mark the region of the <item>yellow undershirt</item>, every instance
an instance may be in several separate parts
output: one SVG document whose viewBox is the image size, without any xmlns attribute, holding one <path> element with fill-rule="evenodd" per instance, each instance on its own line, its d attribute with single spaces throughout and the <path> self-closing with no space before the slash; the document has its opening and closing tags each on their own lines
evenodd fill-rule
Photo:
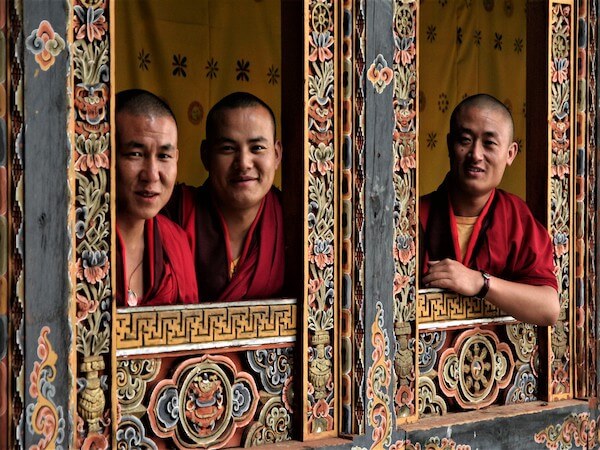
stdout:
<svg viewBox="0 0 600 450">
<path fill-rule="evenodd" d="M 455 216 L 456 220 L 458 237 L 459 245 L 461 252 L 461 259 L 464 261 L 465 256 L 471 235 L 475 224 L 479 216 L 471 217 L 459 216 Z"/>
<path fill-rule="evenodd" d="M 229 279 L 231 280 L 236 271 L 239 260 L 239 257 L 231 261 L 229 275 Z"/>
</svg>

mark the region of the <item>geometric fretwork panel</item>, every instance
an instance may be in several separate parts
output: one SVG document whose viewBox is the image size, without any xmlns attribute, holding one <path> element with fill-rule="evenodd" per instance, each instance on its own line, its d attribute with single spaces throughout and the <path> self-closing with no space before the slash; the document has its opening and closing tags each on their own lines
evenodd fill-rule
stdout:
<svg viewBox="0 0 600 450">
<path fill-rule="evenodd" d="M 419 331 L 419 417 L 439 416 L 455 412 L 478 409 L 494 404 L 499 405 L 529 402 L 537 400 L 538 380 L 538 353 L 536 327 L 528 324 L 512 321 L 508 324 L 498 323 L 490 323 L 478 326 L 466 324 L 459 327 L 448 327 L 442 330 Z"/>
<path fill-rule="evenodd" d="M 465 297 L 453 292 L 436 289 L 427 289 L 419 291 L 418 300 L 418 319 L 420 324 L 444 321 L 457 320 L 465 320 L 501 317 L 506 315 L 492 304 L 486 301 L 472 297 Z"/>
</svg>

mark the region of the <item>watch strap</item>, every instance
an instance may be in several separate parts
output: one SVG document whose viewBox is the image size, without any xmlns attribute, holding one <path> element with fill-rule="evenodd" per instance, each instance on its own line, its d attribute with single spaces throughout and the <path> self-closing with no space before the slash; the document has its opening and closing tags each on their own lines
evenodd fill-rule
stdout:
<svg viewBox="0 0 600 450">
<path fill-rule="evenodd" d="M 483 300 L 487 294 L 489 290 L 490 284 L 490 280 L 491 276 L 487 273 L 483 271 L 481 271 L 482 276 L 484 281 L 484 283 L 481 289 L 475 296 L 475 298 L 477 298 L 481 300 Z"/>
</svg>

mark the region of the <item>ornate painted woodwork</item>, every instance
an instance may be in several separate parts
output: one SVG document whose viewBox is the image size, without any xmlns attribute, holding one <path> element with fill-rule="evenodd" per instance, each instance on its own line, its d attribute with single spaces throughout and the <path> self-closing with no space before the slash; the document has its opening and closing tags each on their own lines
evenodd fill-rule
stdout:
<svg viewBox="0 0 600 450">
<path fill-rule="evenodd" d="M 306 414 L 303 418 L 303 438 L 308 439 L 337 435 L 339 429 L 337 409 L 340 396 L 337 380 L 339 363 L 337 356 L 339 349 L 337 316 L 340 312 L 339 308 L 338 277 L 335 261 L 339 252 L 337 240 L 338 222 L 338 177 L 335 168 L 339 166 L 337 151 L 339 144 L 336 134 L 339 95 L 336 83 L 338 50 L 339 45 L 336 40 L 338 6 L 331 0 L 312 0 L 305 3 L 305 43 L 306 47 L 305 74 L 307 88 L 305 103 L 306 122 L 305 165 L 308 169 L 305 191 L 306 210 L 307 254 L 305 272 L 305 300 L 304 307 L 307 319 L 307 330 L 303 335 L 305 351 L 303 388 L 306 392 Z"/>
<path fill-rule="evenodd" d="M 111 361 L 112 295 L 110 255 L 112 240 L 110 130 L 110 104 L 111 84 L 109 26 L 110 1 L 104 0 L 77 0 L 73 2 L 72 41 L 70 48 L 72 59 L 73 120 L 74 124 L 72 142 L 73 204 L 74 224 L 73 228 L 74 272 L 73 282 L 76 310 L 77 383 L 79 387 L 77 399 L 77 443 L 82 446 L 109 446 L 111 441 L 110 432 L 117 413 L 111 402 Z"/>
<path fill-rule="evenodd" d="M 548 82 L 549 90 L 548 115 L 550 119 L 549 140 L 550 161 L 548 225 L 554 244 L 556 273 L 558 281 L 561 310 L 557 324 L 553 327 L 550 339 L 552 352 L 548 395 L 551 400 L 570 398 L 573 394 L 572 383 L 573 357 L 571 348 L 572 336 L 572 326 L 571 315 L 574 309 L 574 289 L 570 281 L 573 274 L 573 242 L 570 234 L 574 230 L 573 205 L 574 130 L 573 131 L 575 103 L 574 78 L 575 57 L 574 52 L 574 7 L 568 3 L 550 2 L 548 6 L 550 22 L 548 29 L 549 52 L 548 57 Z"/>
<path fill-rule="evenodd" d="M 596 87 L 597 29 L 597 6 L 595 2 L 586 2 L 577 9 L 578 19 L 577 63 L 576 78 L 577 93 L 576 126 L 575 209 L 575 283 L 574 342 L 575 368 L 574 377 L 576 397 L 594 396 L 596 391 L 596 384 L 589 381 L 595 379 L 596 351 L 594 317 L 596 317 L 596 277 L 596 210 L 597 204 L 595 188 L 597 159 L 596 154 L 596 111 L 598 98 Z"/>
<path fill-rule="evenodd" d="M 364 320 L 365 312 L 364 254 L 365 242 L 364 224 L 365 184 L 365 141 L 364 137 L 365 117 L 365 78 L 366 70 L 365 57 L 366 41 L 365 18 L 365 0 L 354 1 L 353 17 L 353 29 L 349 31 L 351 37 L 347 39 L 352 45 L 352 54 L 353 60 L 351 65 L 354 71 L 350 79 L 352 83 L 351 104 L 349 108 L 353 113 L 350 125 L 352 129 L 352 139 L 350 143 L 344 142 L 345 147 L 349 143 L 354 149 L 351 174 L 353 183 L 352 221 L 354 225 L 352 240 L 353 268 L 353 301 L 354 309 L 352 317 L 354 324 L 353 338 L 354 360 L 352 366 L 354 385 L 351 398 L 352 415 L 355 421 L 353 429 L 355 433 L 364 434 L 365 402 L 365 324 Z"/>
<path fill-rule="evenodd" d="M 274 347 L 264 344 L 259 348 L 218 354 L 184 350 L 175 346 L 163 346 L 161 354 L 157 358 L 152 355 L 125 356 L 118 358 L 117 381 L 117 396 L 121 412 L 118 420 L 117 443 L 124 446 L 134 442 L 144 442 L 150 449 L 162 442 L 180 448 L 216 448 L 236 446 L 253 446 L 290 440 L 293 435 L 293 347 Z M 252 338 L 238 341 L 238 348 L 252 346 Z"/>
<path fill-rule="evenodd" d="M 418 225 L 417 210 L 418 190 L 417 186 L 418 124 L 418 65 L 417 48 L 418 1 L 394 1 L 393 24 L 394 53 L 392 66 L 393 76 L 393 112 L 394 116 L 393 147 L 394 162 L 393 171 L 394 201 L 393 221 L 394 227 L 394 245 L 392 250 L 394 265 L 393 293 L 394 327 L 395 342 L 394 349 L 395 388 L 394 401 L 394 408 L 398 423 L 415 420 L 417 416 L 417 356 L 416 352 L 417 332 L 417 229 Z"/>
<path fill-rule="evenodd" d="M 165 307 L 144 307 L 119 309 L 115 318 L 115 343 L 118 355 L 147 354 L 181 350 L 201 350 L 234 347 L 241 345 L 259 345 L 263 343 L 287 343 L 296 341 L 297 324 L 297 312 L 296 301 L 291 299 L 248 301 L 221 303 L 209 303 L 175 308 Z"/>
<path fill-rule="evenodd" d="M 21 2 L 8 2 L 7 137 L 9 153 L 0 162 L 0 239 L 6 259 L 0 263 L 0 317 L 0 392 L 9 392 L 10 398 L 0 398 L 0 435 L 9 435 L 0 448 L 24 448 L 26 441 L 41 448 L 159 448 L 159 438 L 181 448 L 252 446 L 297 438 L 309 439 L 359 433 L 349 445 L 361 448 L 480 448 L 494 439 L 474 436 L 528 420 L 449 425 L 457 434 L 448 439 L 445 427 L 420 431 L 408 422 L 435 416 L 452 424 L 452 413 L 504 405 L 523 407 L 548 394 L 551 400 L 596 394 L 597 359 L 595 262 L 596 188 L 596 1 L 582 2 L 577 10 L 580 26 L 588 25 L 587 40 L 579 39 L 579 64 L 575 64 L 575 7 L 566 3 L 549 3 L 548 113 L 550 118 L 549 219 L 561 289 L 561 319 L 548 335 L 553 359 L 541 360 L 537 328 L 514 321 L 486 303 L 448 293 L 416 291 L 416 266 L 418 75 L 418 2 L 394 0 L 386 3 L 391 12 L 384 27 L 366 19 L 370 1 L 307 0 L 305 4 L 306 149 L 304 298 L 298 302 L 307 317 L 295 373 L 292 355 L 298 327 L 296 303 L 287 301 L 174 308 L 145 308 L 113 311 L 110 266 L 112 222 L 110 147 L 110 0 L 75 0 L 70 3 L 72 19 L 66 34 L 51 20 L 42 20 L 23 31 Z M 72 99 L 68 177 L 72 205 L 67 219 L 72 235 L 72 260 L 65 272 L 71 276 L 72 380 L 58 375 L 68 363 L 59 331 L 36 322 L 36 329 L 25 323 L 23 201 L 24 151 L 23 50 L 40 75 L 54 73 L 69 54 L 71 69 L 66 87 Z M 393 207 L 388 213 L 394 232 L 392 250 L 376 257 L 393 262 L 393 277 L 385 280 L 394 294 L 378 301 L 365 283 L 365 253 L 372 242 L 365 233 L 367 197 L 372 196 L 366 176 L 366 123 L 372 116 L 365 109 L 367 95 L 390 100 L 391 147 L 375 150 L 392 153 Z M 536 403 L 538 418 L 528 440 L 544 446 L 598 446 L 597 409 L 577 403 L 588 412 L 546 414 L 544 405 Z M 383 36 L 393 43 L 392 57 L 382 50 L 365 64 L 367 36 Z M 69 410 L 60 401 L 68 389 L 77 406 Z M 10 202 L 3 212 L 3 191 Z M 294 395 L 294 374 L 301 379 Z M 7 188 L 1 191 L 4 167 Z"/>
<path fill-rule="evenodd" d="M 0 3 L 0 10 L 5 12 L 0 18 L 0 61 L 4 62 L 0 66 L 0 242 L 4 243 L 0 251 L 0 435 L 9 436 L 9 387 L 8 354 L 8 277 L 8 231 L 9 233 L 7 206 L 8 202 L 7 151 L 9 145 L 7 133 L 7 119 L 10 114 L 7 90 L 7 60 L 8 52 L 7 19 L 6 15 L 7 3 L 5 0 Z M 1 441 L 0 448 L 5 448 Z"/>
</svg>

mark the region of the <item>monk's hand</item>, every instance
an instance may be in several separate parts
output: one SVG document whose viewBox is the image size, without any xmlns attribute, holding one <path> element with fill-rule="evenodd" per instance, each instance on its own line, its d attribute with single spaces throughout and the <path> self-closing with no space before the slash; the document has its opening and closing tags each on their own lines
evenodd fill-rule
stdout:
<svg viewBox="0 0 600 450">
<path fill-rule="evenodd" d="M 427 273 L 423 278 L 424 285 L 428 288 L 439 288 L 451 290 L 460 294 L 467 296 L 473 296 L 480 292 L 484 282 L 481 272 L 469 268 L 455 260 L 449 259 L 445 259 L 440 261 L 429 261 L 429 269 Z"/>
</svg>

